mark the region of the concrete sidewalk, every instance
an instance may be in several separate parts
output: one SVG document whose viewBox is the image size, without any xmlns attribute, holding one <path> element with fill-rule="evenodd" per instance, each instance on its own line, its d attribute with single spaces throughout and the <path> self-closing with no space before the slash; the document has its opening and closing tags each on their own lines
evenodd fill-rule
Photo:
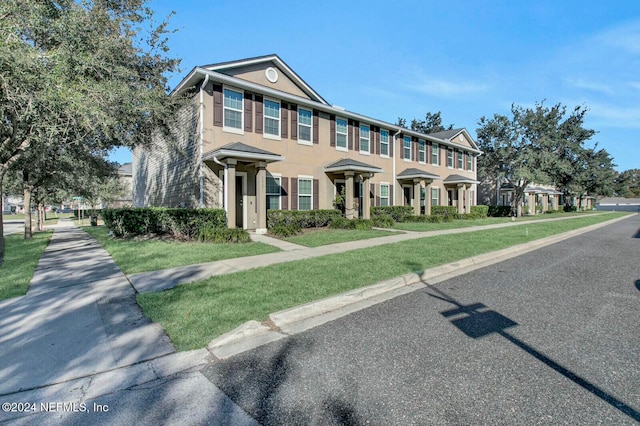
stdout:
<svg viewBox="0 0 640 426">
<path fill-rule="evenodd" d="M 279 252 L 178 267 L 161 270 L 133 274 L 129 276 L 129 280 L 138 292 L 149 292 L 160 291 L 175 287 L 180 284 L 203 280 L 215 276 L 228 274 L 276 264 L 289 262 L 373 247 L 397 242 L 443 235 L 475 232 L 539 223 L 543 220 L 511 222 L 490 225 L 423 232 L 416 232 L 410 231 L 383 237 L 333 244 L 310 248 L 290 243 L 270 237 L 252 234 L 252 240 L 274 245 L 284 251 Z M 544 220 L 546 222 L 569 220 L 585 216 L 570 216 Z"/>
<path fill-rule="evenodd" d="M 134 289 L 106 251 L 91 237 L 68 220 L 62 220 L 53 235 L 38 264 L 26 296 L 13 298 L 0 302 L 0 395 L 62 382 L 137 363 L 174 352 L 173 346 L 161 327 L 145 317 L 136 302 Z"/>
</svg>

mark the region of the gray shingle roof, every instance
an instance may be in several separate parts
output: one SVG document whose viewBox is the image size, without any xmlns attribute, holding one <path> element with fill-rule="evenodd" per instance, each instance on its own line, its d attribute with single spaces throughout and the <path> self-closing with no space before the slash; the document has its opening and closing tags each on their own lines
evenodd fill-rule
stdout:
<svg viewBox="0 0 640 426">
<path fill-rule="evenodd" d="M 132 174 L 132 163 L 130 162 L 122 164 L 118 169 L 118 172 L 119 174 L 130 175 Z"/>
<path fill-rule="evenodd" d="M 357 171 L 366 171 L 376 173 L 384 172 L 381 168 L 364 163 L 353 159 L 345 158 L 337 161 L 326 166 L 325 169 L 327 171 L 346 171 L 350 170 Z"/>
<path fill-rule="evenodd" d="M 254 147 L 245 144 L 240 142 L 234 142 L 236 143 L 231 143 L 223 146 L 215 150 L 213 152 L 224 150 L 235 151 L 255 154 L 268 155 L 278 155 L 271 152 Z"/>
<path fill-rule="evenodd" d="M 463 128 L 457 128 L 459 129 L 455 129 L 438 132 L 432 133 L 428 135 L 443 140 L 446 139 L 450 139 L 458 134 L 464 130 Z"/>
<path fill-rule="evenodd" d="M 455 174 L 453 174 L 444 179 L 443 183 L 477 183 L 479 182 L 475 180 L 461 175 Z"/>
<path fill-rule="evenodd" d="M 415 168 L 408 168 L 397 175 L 397 178 L 413 178 L 434 179 L 442 179 L 439 175 L 434 174 Z"/>
</svg>

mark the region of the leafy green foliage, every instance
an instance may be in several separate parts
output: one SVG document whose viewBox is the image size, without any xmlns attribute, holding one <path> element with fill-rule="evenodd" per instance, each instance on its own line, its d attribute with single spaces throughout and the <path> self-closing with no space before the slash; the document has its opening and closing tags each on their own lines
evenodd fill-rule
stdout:
<svg viewBox="0 0 640 426">
<path fill-rule="evenodd" d="M 454 215 L 433 214 L 431 215 L 422 215 L 408 216 L 404 219 L 403 223 L 439 223 L 450 222 L 454 220 Z"/>
<path fill-rule="evenodd" d="M 442 123 L 441 112 L 439 111 L 435 113 L 427 112 L 424 120 L 412 119 L 411 123 L 410 128 L 415 131 L 426 134 L 434 133 L 453 129 L 453 123 L 447 126 L 443 126 Z M 406 124 L 407 120 L 403 118 L 398 118 L 397 125 L 401 127 L 407 128 Z"/>
<path fill-rule="evenodd" d="M 488 216 L 489 206 L 483 205 L 475 205 L 470 207 L 470 213 L 475 214 L 480 218 L 486 217 Z"/>
<path fill-rule="evenodd" d="M 614 184 L 614 192 L 617 196 L 631 198 L 640 197 L 640 169 L 630 169 L 620 173 L 616 176 Z"/>
<path fill-rule="evenodd" d="M 362 219 L 347 219 L 343 217 L 339 217 L 331 220 L 328 227 L 335 229 L 341 229 L 364 230 L 370 230 L 373 226 L 372 220 Z"/>
<path fill-rule="evenodd" d="M 457 214 L 457 207 L 455 206 L 432 206 L 431 209 L 431 215 L 439 215 L 447 217 L 456 218 Z"/>
<path fill-rule="evenodd" d="M 413 207 L 409 206 L 387 206 L 383 207 L 371 207 L 371 215 L 372 219 L 382 215 L 390 215 L 395 222 L 403 222 L 405 217 L 413 215 Z"/>
<path fill-rule="evenodd" d="M 213 230 L 217 228 L 226 228 L 226 212 L 221 209 L 180 209 L 158 208 L 122 208 L 120 209 L 103 209 L 102 214 L 105 225 L 118 237 L 129 237 L 138 235 L 159 234 L 169 234 L 175 238 L 194 239 L 202 239 L 204 235 L 213 234 Z"/>
<path fill-rule="evenodd" d="M 294 224 L 301 228 L 306 228 L 323 227 L 327 226 L 332 219 L 342 217 L 342 213 L 338 210 L 329 209 L 325 210 L 290 211 L 284 210 L 269 210 L 267 213 L 267 225 L 270 230 L 279 225 L 289 225 Z"/>
<path fill-rule="evenodd" d="M 214 226 L 212 223 L 207 223 L 198 228 L 198 232 L 197 239 L 200 241 L 220 244 L 221 243 L 247 243 L 251 241 L 250 235 L 246 230 L 242 229 L 223 228 Z"/>
<path fill-rule="evenodd" d="M 510 206 L 489 206 L 488 209 L 488 216 L 493 217 L 508 217 L 512 215 L 512 207 Z"/>
<path fill-rule="evenodd" d="M 372 223 L 374 227 L 385 228 L 393 228 L 395 222 L 390 214 L 381 214 L 374 216 L 372 214 Z"/>
<path fill-rule="evenodd" d="M 286 223 L 280 222 L 281 223 L 276 223 L 273 227 L 269 228 L 269 232 L 273 235 L 281 238 L 285 238 L 290 237 L 296 235 L 301 232 L 301 227 L 295 222 L 290 223 Z"/>
</svg>

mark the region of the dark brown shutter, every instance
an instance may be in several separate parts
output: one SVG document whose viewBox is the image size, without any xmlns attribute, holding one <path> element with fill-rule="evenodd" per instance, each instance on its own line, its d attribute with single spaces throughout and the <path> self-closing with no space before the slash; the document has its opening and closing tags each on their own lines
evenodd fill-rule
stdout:
<svg viewBox="0 0 640 426">
<path fill-rule="evenodd" d="M 331 114 L 330 117 L 330 146 L 335 148 L 336 144 L 336 126 L 335 115 Z"/>
<path fill-rule="evenodd" d="M 315 210 L 319 210 L 319 180 L 317 179 L 313 179 L 313 207 L 311 207 Z"/>
<path fill-rule="evenodd" d="M 400 158 L 402 159 L 406 158 L 403 156 L 405 155 L 404 146 L 404 135 L 401 134 L 399 139 L 400 145 Z"/>
<path fill-rule="evenodd" d="M 213 86 L 214 108 L 214 126 L 223 127 L 223 100 L 222 85 L 218 85 L 214 84 Z"/>
<path fill-rule="evenodd" d="M 281 209 L 284 210 L 288 210 L 288 184 L 289 179 L 285 177 L 281 177 Z"/>
<path fill-rule="evenodd" d="M 282 103 L 281 106 L 281 137 L 284 138 L 288 138 L 288 104 L 286 103 Z"/>
<path fill-rule="evenodd" d="M 375 198 L 375 185 L 376 184 L 372 183 L 370 185 L 370 192 L 369 197 L 371 198 Z"/>
<path fill-rule="evenodd" d="M 394 189 L 394 184 L 390 184 L 389 187 L 389 206 L 393 206 L 394 204 L 394 195 L 393 197 Z"/>
<path fill-rule="evenodd" d="M 315 144 L 319 144 L 319 113 L 317 110 L 313 110 L 313 143 Z"/>
<path fill-rule="evenodd" d="M 360 131 L 359 122 L 355 120 L 354 125 L 354 148 L 355 152 L 360 150 Z"/>
<path fill-rule="evenodd" d="M 259 95 L 255 95 L 255 132 L 259 134 L 263 134 L 263 97 Z"/>
<path fill-rule="evenodd" d="M 441 166 L 445 165 L 446 164 L 445 162 L 446 150 L 443 146 L 439 146 L 439 162 Z"/>
<path fill-rule="evenodd" d="M 418 152 L 419 144 L 417 137 L 412 137 L 412 153 L 413 161 L 418 161 L 419 156 Z"/>
<path fill-rule="evenodd" d="M 432 143 L 431 141 L 427 141 L 425 147 L 426 152 L 425 155 L 425 160 L 427 164 L 431 164 L 431 159 Z"/>
<path fill-rule="evenodd" d="M 371 151 L 378 155 L 380 154 L 380 128 L 378 127 L 376 127 L 375 134 L 374 133 L 375 140 L 373 149 L 375 150 Z"/>
<path fill-rule="evenodd" d="M 353 150 L 353 132 L 354 134 L 353 125 L 353 121 L 351 120 L 349 120 L 348 131 L 348 150 Z"/>
<path fill-rule="evenodd" d="M 291 210 L 298 210 L 298 179 L 296 178 L 291 178 L 291 186 L 290 190 L 291 196 Z"/>
<path fill-rule="evenodd" d="M 252 98 L 253 100 L 253 95 L 245 92 L 244 95 L 244 131 L 252 132 L 253 128 L 252 123 L 253 125 L 253 118 L 252 109 L 253 103 Z"/>
<path fill-rule="evenodd" d="M 291 139 L 293 140 L 297 140 L 298 128 L 298 109 L 297 105 L 292 104 L 291 107 Z"/>
<path fill-rule="evenodd" d="M 396 139 L 394 135 L 390 132 L 389 135 L 389 155 L 392 159 L 394 155 L 394 149 L 396 141 Z"/>
</svg>

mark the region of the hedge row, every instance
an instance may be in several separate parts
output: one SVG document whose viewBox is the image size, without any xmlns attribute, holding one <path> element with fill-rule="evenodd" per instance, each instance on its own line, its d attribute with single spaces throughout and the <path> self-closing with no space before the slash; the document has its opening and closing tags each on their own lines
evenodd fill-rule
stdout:
<svg viewBox="0 0 640 426">
<path fill-rule="evenodd" d="M 474 205 L 476 206 L 471 206 L 470 211 L 471 214 L 473 214 L 486 218 L 488 215 L 489 210 L 489 206 L 483 205 Z"/>
<path fill-rule="evenodd" d="M 413 207 L 409 206 L 387 206 L 383 207 L 371 207 L 371 218 L 374 219 L 380 216 L 391 216 L 395 222 L 403 222 L 405 217 L 413 215 Z"/>
<path fill-rule="evenodd" d="M 347 219 L 343 217 L 339 217 L 331 220 L 329 224 L 329 228 L 340 229 L 365 230 L 370 230 L 373 226 L 373 221 L 364 219 Z"/>
<path fill-rule="evenodd" d="M 158 234 L 169 234 L 176 238 L 196 239 L 205 240 L 207 235 L 213 235 L 213 229 L 226 229 L 227 224 L 226 213 L 223 209 L 194 209 L 178 208 L 174 209 L 164 208 L 119 208 L 117 209 L 103 209 L 102 214 L 105 225 L 118 237 L 127 237 L 139 235 Z"/>
<path fill-rule="evenodd" d="M 508 217 L 512 215 L 512 210 L 511 206 L 489 206 L 488 209 L 488 216 L 493 217 Z"/>
<path fill-rule="evenodd" d="M 272 229 L 278 227 L 295 225 L 300 228 L 305 228 L 324 227 L 328 226 L 331 220 L 342 217 L 341 211 L 333 209 L 329 210 L 309 210 L 305 211 L 277 210 L 269 210 L 267 213 L 267 228 Z"/>
</svg>

